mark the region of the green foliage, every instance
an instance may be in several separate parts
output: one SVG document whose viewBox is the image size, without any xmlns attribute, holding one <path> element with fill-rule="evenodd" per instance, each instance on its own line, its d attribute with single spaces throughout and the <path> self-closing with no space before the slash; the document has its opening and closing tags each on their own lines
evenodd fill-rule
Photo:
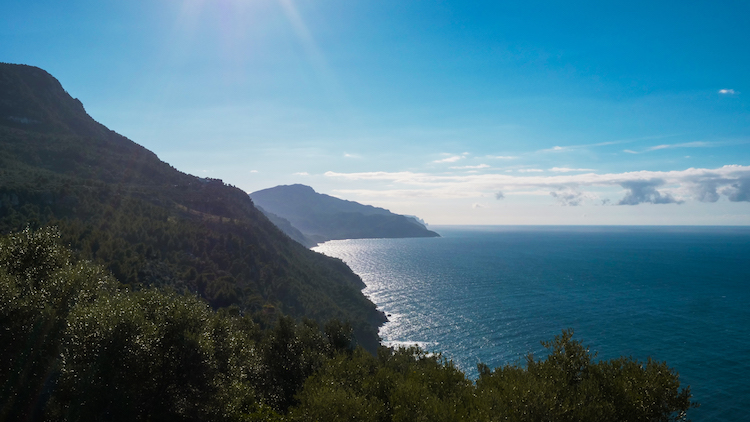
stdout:
<svg viewBox="0 0 750 422">
<path fill-rule="evenodd" d="M 50 392 L 51 383 L 59 369 L 60 344 L 65 332 L 67 315 L 74 307 L 92 302 L 100 292 L 111 289 L 117 284 L 102 268 L 70 262 L 70 252 L 57 244 L 58 233 L 53 228 L 34 232 L 27 230 L 0 239 L 0 328 L 0 373 L 2 401 L 0 405 L 0 420 L 16 419 L 11 415 L 35 415 Z"/>
<path fill-rule="evenodd" d="M 479 364 L 480 376 L 474 385 L 465 375 L 439 356 L 426 354 L 417 348 L 395 350 L 380 348 L 377 358 L 358 350 L 351 354 L 339 354 L 305 382 L 304 390 L 298 395 L 299 405 L 291 411 L 290 418 L 300 421 L 338 420 L 377 421 L 621 421 L 686 421 L 686 412 L 691 406 L 689 387 L 680 391 L 678 374 L 664 364 L 650 360 L 644 363 L 628 358 L 594 362 L 594 356 L 579 342 L 572 339 L 572 332 L 566 331 L 552 341 L 544 343 L 550 354 L 540 361 L 528 356 L 526 366 L 510 365 L 492 370 L 485 365 Z"/>
<path fill-rule="evenodd" d="M 510 365 L 491 371 L 486 367 L 480 367 L 480 376 L 477 382 L 478 393 L 487 415 L 498 414 L 505 415 L 506 420 L 594 421 L 599 420 L 634 421 L 673 421 L 686 420 L 686 412 L 691 406 L 689 387 L 681 390 L 677 373 L 662 362 L 656 362 L 650 359 L 645 363 L 622 357 L 614 360 L 593 362 L 594 356 L 580 342 L 573 340 L 571 331 L 565 331 L 552 341 L 543 343 L 550 353 L 544 360 L 535 360 L 533 356 L 528 356 L 526 368 Z"/>
<path fill-rule="evenodd" d="M 348 322 L 344 323 L 335 319 L 333 320 L 329 320 L 325 325 L 324 331 L 330 345 L 335 353 L 351 352 L 354 348 L 354 344 L 352 340 L 353 331 L 351 326 Z"/>
<path fill-rule="evenodd" d="M 473 384 L 450 361 L 446 361 L 437 355 L 429 355 L 415 347 L 396 350 L 381 348 L 376 358 L 358 348 L 352 355 L 341 354 L 329 361 L 325 368 L 308 379 L 303 390 L 299 396 L 300 404 L 292 413 L 293 419 L 303 421 L 328 420 L 407 421 L 437 421 L 470 420 L 474 417 L 473 400 Z"/>
<path fill-rule="evenodd" d="M 204 301 L 194 296 L 151 289 L 133 291 L 121 287 L 102 267 L 72 260 L 69 251 L 58 245 L 59 235 L 53 228 L 37 231 L 26 230 L 0 239 L 0 340 L 2 387 L 0 398 L 0 419 L 111 420 L 273 420 L 295 402 L 294 398 L 306 379 L 352 338 L 344 339 L 348 325 L 335 322 L 328 323 L 335 346 L 311 319 L 297 324 L 289 317 L 280 317 L 273 328 L 263 331 L 250 317 L 241 315 L 237 306 L 214 312 Z"/>
<path fill-rule="evenodd" d="M 72 259 L 69 251 L 59 246 L 59 235 L 53 228 L 36 231 L 26 230 L 0 239 L 0 369 L 3 382 L 0 392 L 0 419 L 75 421 L 91 420 L 260 421 L 600 421 L 684 421 L 691 404 L 689 388 L 680 389 L 678 374 L 664 363 L 652 361 L 640 362 L 627 357 L 601 362 L 567 331 L 546 344 L 550 354 L 540 361 L 528 355 L 525 366 L 509 365 L 492 370 L 485 365 L 479 365 L 480 376 L 475 384 L 449 361 L 414 347 L 395 350 L 381 347 L 376 356 L 352 345 L 350 325 L 330 320 L 322 332 L 315 321 L 306 319 L 299 323 L 285 316 L 272 319 L 262 312 L 257 322 L 234 306 L 214 312 L 200 297 L 155 289 L 131 290 L 120 286 L 102 267 Z"/>
<path fill-rule="evenodd" d="M 238 401 L 254 402 L 252 387 L 238 388 L 244 382 L 226 370 L 233 367 L 240 374 L 252 374 L 255 358 L 249 351 L 250 342 L 242 338 L 232 338 L 236 344 L 222 344 L 228 339 L 226 323 L 217 322 L 204 303 L 194 298 L 153 291 L 132 293 L 125 292 L 104 296 L 88 306 L 77 307 L 68 317 L 68 328 L 63 349 L 58 399 L 63 414 L 72 415 L 75 420 L 94 420 L 104 414 L 108 419 L 131 420 L 152 418 L 162 420 L 176 415 L 185 420 L 216 420 L 221 418 L 220 408 L 214 408 L 218 397 L 229 395 L 221 389 L 234 385 L 232 393 Z M 237 368 L 237 358 L 242 358 L 243 364 Z M 235 358 L 229 362 L 218 360 L 231 357 Z M 223 349 L 224 353 L 216 353 L 216 348 Z M 226 348 L 232 349 L 233 353 L 227 353 Z"/>
</svg>

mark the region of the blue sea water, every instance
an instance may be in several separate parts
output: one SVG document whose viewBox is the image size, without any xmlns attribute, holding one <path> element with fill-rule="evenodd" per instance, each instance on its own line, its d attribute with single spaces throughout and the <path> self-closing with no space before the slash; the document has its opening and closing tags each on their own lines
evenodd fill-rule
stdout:
<svg viewBox="0 0 750 422">
<path fill-rule="evenodd" d="M 478 361 L 493 367 L 521 361 L 526 354 L 546 355 L 540 341 L 550 339 L 568 327 L 603 360 L 626 355 L 643 361 L 649 357 L 665 362 L 679 372 L 682 386 L 688 385 L 701 407 L 688 413 L 694 421 L 750 421 L 750 227 L 516 226 L 431 226 L 442 238 L 344 240 L 327 242 L 313 249 L 343 259 L 367 284 L 365 292 L 391 319 L 379 332 L 385 342 L 393 345 L 418 344 L 430 352 L 440 352 L 474 378 Z"/>
</svg>

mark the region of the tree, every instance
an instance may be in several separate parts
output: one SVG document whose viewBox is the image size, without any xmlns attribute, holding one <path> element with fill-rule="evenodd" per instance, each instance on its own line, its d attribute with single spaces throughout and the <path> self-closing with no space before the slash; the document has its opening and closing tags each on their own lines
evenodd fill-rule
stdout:
<svg viewBox="0 0 750 422">
<path fill-rule="evenodd" d="M 27 230 L 0 239 L 0 377 L 3 383 L 0 392 L 0 420 L 210 420 L 242 420 L 254 414 L 273 419 L 275 413 L 257 400 L 255 386 L 259 384 L 261 362 L 256 345 L 257 327 L 246 318 L 229 312 L 213 313 L 206 303 L 195 297 L 151 289 L 135 292 L 119 287 L 116 281 L 99 266 L 71 260 L 69 251 L 57 244 L 59 234 L 52 228 L 35 231 Z"/>
<path fill-rule="evenodd" d="M 99 267 L 71 261 L 70 252 L 57 243 L 60 234 L 53 228 L 47 228 L 36 231 L 27 230 L 0 238 L 0 328 L 0 381 L 0 420 L 31 419 L 40 415 L 53 392 L 60 367 L 59 355 L 69 312 L 77 306 L 92 302 L 100 293 L 114 289 L 117 283 L 110 275 Z"/>
<path fill-rule="evenodd" d="M 685 421 L 688 408 L 697 406 L 690 401 L 691 396 L 689 387 L 680 390 L 679 375 L 665 363 L 650 360 L 643 362 L 623 357 L 614 360 L 594 362 L 595 355 L 578 341 L 572 339 L 573 331 L 567 330 L 550 341 L 542 343 L 550 352 L 545 359 L 537 360 L 530 354 L 526 360 L 526 369 L 512 364 L 491 371 L 485 364 L 479 367 L 480 376 L 476 384 L 486 415 L 502 415 L 509 420 L 591 421 L 604 420 L 631 421 Z"/>
</svg>

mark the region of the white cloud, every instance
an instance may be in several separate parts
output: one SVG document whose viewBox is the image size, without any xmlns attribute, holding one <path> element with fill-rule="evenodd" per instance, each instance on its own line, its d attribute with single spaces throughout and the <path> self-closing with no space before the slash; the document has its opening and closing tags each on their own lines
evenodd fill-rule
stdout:
<svg viewBox="0 0 750 422">
<path fill-rule="evenodd" d="M 711 147 L 717 145 L 712 143 L 706 142 L 688 142 L 690 143 L 668 144 L 660 145 L 648 148 L 646 151 L 651 151 L 663 149 L 676 148 L 688 148 Z"/>
<path fill-rule="evenodd" d="M 581 192 L 574 189 L 561 189 L 563 190 L 548 192 L 551 196 L 557 199 L 558 203 L 564 206 L 577 206 L 581 204 L 584 199 L 588 199 L 586 195 Z"/>
<path fill-rule="evenodd" d="M 641 203 L 663 204 L 680 203 L 685 201 L 674 199 L 671 194 L 658 191 L 656 188 L 665 184 L 665 181 L 658 179 L 652 179 L 650 180 L 635 180 L 625 181 L 620 183 L 622 187 L 628 190 L 624 198 L 618 202 L 618 205 L 637 205 Z"/>
<path fill-rule="evenodd" d="M 724 143 L 716 142 L 710 142 L 697 141 L 693 142 L 682 143 L 672 144 L 663 144 L 650 147 L 640 152 L 631 150 L 623 150 L 623 152 L 634 154 L 639 154 L 654 151 L 666 149 L 681 148 L 700 148 L 715 147 L 725 145 Z"/>
<path fill-rule="evenodd" d="M 672 145 L 668 145 L 664 144 L 666 145 L 659 145 L 652 147 L 646 149 L 645 151 L 652 151 L 671 148 L 675 147 Z"/>
<path fill-rule="evenodd" d="M 472 203 L 472 208 L 476 209 L 481 208 L 485 208 L 482 204 L 478 203 L 474 203 L 473 205 Z"/>
<path fill-rule="evenodd" d="M 544 170 L 540 169 L 535 169 L 531 168 L 533 169 L 518 169 L 517 171 L 521 173 L 529 173 L 544 172 Z"/>
<path fill-rule="evenodd" d="M 459 156 L 452 156 L 446 158 L 433 161 L 433 163 L 452 163 L 458 161 L 465 157 Z"/>
<path fill-rule="evenodd" d="M 307 172 L 295 172 L 297 173 L 293 173 L 292 175 L 297 176 L 309 176 L 309 173 Z"/>
<path fill-rule="evenodd" d="M 750 202 L 750 175 L 742 177 L 732 183 L 726 188 L 722 189 L 721 193 L 727 195 L 728 199 L 733 202 Z"/>
<path fill-rule="evenodd" d="M 555 146 L 552 148 L 551 148 L 540 150 L 540 152 L 559 152 L 567 150 L 576 148 L 576 146 L 567 147 Z"/>
<path fill-rule="evenodd" d="M 344 153 L 344 157 L 347 158 L 362 158 L 361 155 L 357 154 Z"/>
<path fill-rule="evenodd" d="M 258 170 L 251 170 L 250 173 L 258 173 Z"/>
<path fill-rule="evenodd" d="M 495 156 L 491 155 L 488 155 L 484 158 L 492 159 L 509 160 L 516 159 L 519 157 L 515 156 L 498 156 L 500 155 Z"/>
<path fill-rule="evenodd" d="M 563 146 L 556 146 L 552 148 L 538 150 L 539 153 L 556 152 L 570 151 L 575 150 L 614 145 L 656 139 L 662 139 L 672 137 L 677 135 L 661 135 L 657 136 L 650 136 L 637 138 L 616 140 L 612 141 L 607 141 L 595 143 Z M 630 150 L 626 150 L 626 152 L 630 152 Z"/>
<path fill-rule="evenodd" d="M 480 165 L 470 166 L 457 166 L 449 167 L 452 169 L 481 169 L 488 168 L 492 167 L 486 164 L 478 164 Z"/>
<path fill-rule="evenodd" d="M 550 171 L 563 173 L 574 172 L 592 172 L 596 170 L 591 169 L 583 169 L 585 168 L 578 169 L 562 167 L 554 167 L 548 170 Z"/>
<path fill-rule="evenodd" d="M 390 181 L 398 183 L 414 183 L 422 174 L 425 177 L 431 177 L 431 175 L 424 173 L 424 174 L 409 172 L 373 172 L 351 173 L 340 173 L 329 171 L 323 174 L 328 177 L 337 177 L 352 180 L 371 180 Z"/>
<path fill-rule="evenodd" d="M 452 163 L 460 160 L 466 157 L 463 155 L 454 155 L 442 159 L 434 160 L 433 163 Z"/>
<path fill-rule="evenodd" d="M 411 197 L 450 198 L 477 198 L 503 192 L 503 197 L 510 192 L 516 195 L 522 192 L 555 192 L 555 198 L 572 206 L 578 197 L 574 193 L 581 192 L 580 199 L 594 199 L 598 197 L 584 189 L 615 189 L 620 192 L 625 188 L 625 196 L 614 202 L 622 205 L 679 203 L 687 199 L 705 202 L 715 202 L 722 195 L 735 202 L 743 201 L 750 202 L 750 166 L 728 165 L 715 169 L 689 168 L 685 170 L 661 172 L 657 171 L 642 171 L 598 174 L 594 173 L 542 175 L 523 175 L 517 176 L 505 173 L 442 175 L 408 172 L 392 172 L 342 173 L 326 172 L 324 176 L 352 181 L 380 181 L 388 185 L 380 189 L 346 191 L 363 195 L 407 198 Z"/>
<path fill-rule="evenodd" d="M 722 89 L 717 92 L 724 95 L 730 95 L 739 94 L 733 89 Z"/>
<path fill-rule="evenodd" d="M 397 198 L 402 199 L 406 198 L 410 199 L 417 198 L 443 199 L 448 198 L 453 199 L 464 198 L 477 198 L 482 196 L 484 192 L 478 191 L 462 191 L 458 189 L 448 187 L 446 188 L 422 189 L 388 189 L 384 190 L 368 189 L 337 189 L 333 192 L 346 196 L 350 195 L 371 198 L 375 197 L 382 198 Z"/>
</svg>

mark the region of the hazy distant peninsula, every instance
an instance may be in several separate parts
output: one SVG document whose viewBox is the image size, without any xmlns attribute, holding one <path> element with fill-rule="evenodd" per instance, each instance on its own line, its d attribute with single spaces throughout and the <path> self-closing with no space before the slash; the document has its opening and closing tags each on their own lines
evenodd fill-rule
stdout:
<svg viewBox="0 0 750 422">
<path fill-rule="evenodd" d="M 311 246 L 328 240 L 343 239 L 376 238 L 439 237 L 438 233 L 428 230 L 422 221 L 415 217 L 395 214 L 385 209 L 340 199 L 324 194 L 317 193 L 311 187 L 300 184 L 278 186 L 254 192 L 249 195 L 256 206 L 264 212 L 268 218 L 290 237 L 307 246 Z"/>
</svg>

